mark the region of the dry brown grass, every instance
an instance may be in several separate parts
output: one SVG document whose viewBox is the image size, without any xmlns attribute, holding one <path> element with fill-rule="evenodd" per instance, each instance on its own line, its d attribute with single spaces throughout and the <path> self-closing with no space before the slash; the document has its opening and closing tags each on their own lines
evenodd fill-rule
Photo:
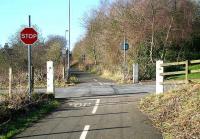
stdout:
<svg viewBox="0 0 200 139">
<path fill-rule="evenodd" d="M 107 70 L 103 70 L 101 76 L 101 77 L 115 81 L 121 83 L 123 82 L 123 74 L 122 73 L 118 71 L 119 72 L 111 72 Z"/>
<path fill-rule="evenodd" d="M 25 113 L 29 111 L 31 107 L 34 107 L 46 101 L 48 101 L 48 98 L 49 96 L 45 94 L 32 94 L 31 98 L 30 99 L 26 91 L 22 92 L 17 92 L 12 94 L 12 97 L 10 97 L 6 94 L 1 94 L 0 97 L 0 125 L 1 125 L 8 121 L 12 119 L 13 115 L 14 117 L 16 112 L 20 112 Z"/>
<path fill-rule="evenodd" d="M 200 84 L 190 84 L 177 91 L 172 91 L 159 95 L 152 95 L 145 98 L 141 100 L 140 107 L 142 111 L 146 113 L 153 122 L 155 125 L 157 127 L 162 131 L 165 139 L 200 139 Z"/>
</svg>

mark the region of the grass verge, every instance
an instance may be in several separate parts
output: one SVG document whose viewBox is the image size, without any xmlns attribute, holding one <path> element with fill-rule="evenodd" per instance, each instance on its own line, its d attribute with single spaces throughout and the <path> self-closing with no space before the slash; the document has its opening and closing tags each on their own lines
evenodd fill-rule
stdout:
<svg viewBox="0 0 200 139">
<path fill-rule="evenodd" d="M 200 137 L 200 88 L 200 84 L 191 84 L 186 86 L 179 90 L 167 92 L 163 94 L 159 95 L 151 95 L 147 97 L 142 99 L 140 103 L 140 109 L 149 116 L 149 117 L 153 122 L 156 127 L 160 129 L 163 134 L 164 139 L 199 139 Z"/>
<path fill-rule="evenodd" d="M 175 76 L 167 77 L 167 80 L 185 80 L 185 75 L 179 75 Z M 188 79 L 191 80 L 196 79 L 200 79 L 200 73 L 191 73 L 193 74 L 188 74 Z"/>
<path fill-rule="evenodd" d="M 60 103 L 52 97 L 48 97 L 48 100 L 46 97 L 44 101 L 43 101 L 25 108 L 26 109 L 18 109 L 17 111 L 13 111 L 11 112 L 12 117 L 7 123 L 0 126 L 0 139 L 8 139 L 21 132 L 31 125 L 32 124 L 43 117 L 54 109 L 58 107 Z"/>
<path fill-rule="evenodd" d="M 123 74 L 119 72 L 117 73 L 113 73 L 107 70 L 102 71 L 102 74 L 100 76 L 103 78 L 115 81 L 118 83 L 123 83 L 123 79 L 122 81 L 123 77 Z"/>
<path fill-rule="evenodd" d="M 185 78 L 185 74 L 181 74 L 183 75 L 176 75 L 170 76 L 165 79 L 169 80 L 184 80 Z M 189 73 L 188 78 L 188 79 L 192 80 L 193 79 L 200 79 L 200 73 Z M 200 69 L 200 65 L 191 65 L 190 67 L 189 65 L 189 70 L 199 70 Z M 181 69 L 184 70 L 185 70 L 185 68 Z"/>
</svg>

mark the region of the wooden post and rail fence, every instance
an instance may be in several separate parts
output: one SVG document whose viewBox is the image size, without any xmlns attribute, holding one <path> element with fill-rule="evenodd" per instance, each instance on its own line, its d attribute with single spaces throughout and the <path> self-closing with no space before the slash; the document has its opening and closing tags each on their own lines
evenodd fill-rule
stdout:
<svg viewBox="0 0 200 139">
<path fill-rule="evenodd" d="M 187 84 L 189 82 L 189 78 L 188 77 L 189 73 L 200 73 L 200 69 L 196 70 L 190 70 L 189 67 L 190 65 L 199 64 L 200 64 L 200 60 L 193 60 L 189 61 L 187 60 L 185 61 L 179 62 L 167 63 L 163 63 L 163 61 L 157 61 L 156 64 L 156 92 L 157 94 L 162 93 L 164 92 L 164 88 L 163 85 L 173 83 L 183 83 Z M 167 81 L 164 81 L 164 76 L 168 76 L 172 75 L 170 76 L 175 75 L 185 75 L 185 79 L 181 81 L 173 81 L 175 80 L 169 81 L 171 80 Z M 171 66 L 183 66 L 184 68 L 185 69 L 181 71 L 165 72 L 164 73 L 164 69 L 165 67 L 169 67 Z"/>
</svg>

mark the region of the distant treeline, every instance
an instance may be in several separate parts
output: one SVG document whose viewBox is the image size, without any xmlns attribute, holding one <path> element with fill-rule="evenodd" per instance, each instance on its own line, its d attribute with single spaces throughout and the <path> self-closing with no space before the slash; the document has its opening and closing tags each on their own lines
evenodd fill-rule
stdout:
<svg viewBox="0 0 200 139">
<path fill-rule="evenodd" d="M 56 73 L 56 77 L 61 78 L 62 78 L 62 69 L 63 63 L 62 50 L 66 45 L 66 41 L 64 37 L 56 35 L 52 35 L 45 39 L 41 36 L 41 32 L 40 34 L 39 39 L 32 47 L 32 61 L 35 73 L 35 77 L 36 76 L 38 80 L 44 80 L 42 79 L 47 77 L 45 77 L 46 71 L 46 63 L 49 59 L 50 60 L 54 61 L 55 68 L 58 69 Z M 15 78 L 22 76 L 23 80 L 26 80 L 27 66 L 28 61 L 27 58 L 27 49 L 28 47 L 21 42 L 19 38 L 19 33 L 21 29 L 18 30 L 10 39 L 10 41 L 4 45 L 3 44 L 0 48 L 0 81 L 2 84 L 6 82 L 3 81 L 8 79 L 8 68 L 12 66 L 13 70 L 14 77 L 17 81 L 18 79 Z M 36 29 L 39 27 L 35 27 Z"/>
</svg>

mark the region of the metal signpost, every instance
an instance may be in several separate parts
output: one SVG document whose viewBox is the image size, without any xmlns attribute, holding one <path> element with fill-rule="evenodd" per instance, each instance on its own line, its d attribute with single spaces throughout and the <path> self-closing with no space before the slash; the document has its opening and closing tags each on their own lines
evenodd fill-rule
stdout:
<svg viewBox="0 0 200 139">
<path fill-rule="evenodd" d="M 70 6 L 71 8 L 70 0 L 69 1 L 69 11 L 68 12 L 69 16 L 68 14 L 69 18 L 68 16 L 69 20 L 69 24 L 68 22 L 69 26 L 68 28 L 69 30 L 68 29 L 69 37 L 69 41 L 68 39 L 69 44 L 68 51 L 68 55 L 66 56 L 68 56 L 67 60 L 68 58 L 67 72 L 67 80 L 69 83 L 70 75 L 70 51 L 71 39 L 70 41 L 71 37 L 70 39 L 71 35 L 71 10 Z"/>
<path fill-rule="evenodd" d="M 126 42 L 126 37 L 124 35 L 124 41 L 122 46 L 121 47 L 121 48 L 124 52 L 124 77 L 123 77 L 125 81 L 125 79 L 126 65 L 126 52 L 129 48 L 129 45 L 127 41 Z"/>
<path fill-rule="evenodd" d="M 63 69 L 63 80 L 65 80 L 66 74 L 66 69 L 65 71 L 66 67 L 65 69 L 66 63 L 66 49 L 64 47 L 61 51 L 62 55 Z"/>
<path fill-rule="evenodd" d="M 32 73 L 33 75 L 32 71 L 33 73 L 32 68 L 32 62 L 31 49 L 31 45 L 36 42 L 38 38 L 38 33 L 33 29 L 35 28 L 31 28 L 31 17 L 29 14 L 29 26 L 28 28 L 24 28 L 20 33 L 20 38 L 22 42 L 26 45 L 28 45 L 28 87 L 29 91 L 28 89 L 29 96 L 30 98 L 32 91 Z"/>
<path fill-rule="evenodd" d="M 68 30 L 65 30 L 65 42 L 66 40 L 65 48 L 62 49 L 63 63 L 63 80 L 65 80 L 67 76 L 66 70 L 67 60 L 68 55 L 67 54 L 67 45 L 68 41 L 67 43 L 67 38 L 66 38 Z"/>
</svg>

